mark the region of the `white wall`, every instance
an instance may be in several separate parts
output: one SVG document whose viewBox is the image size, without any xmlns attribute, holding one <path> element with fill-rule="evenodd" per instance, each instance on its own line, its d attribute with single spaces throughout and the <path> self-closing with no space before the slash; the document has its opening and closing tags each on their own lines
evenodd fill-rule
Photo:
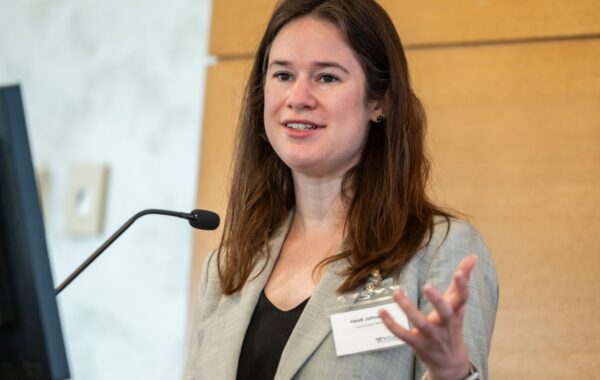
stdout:
<svg viewBox="0 0 600 380">
<path fill-rule="evenodd" d="M 189 211 L 194 205 L 205 67 L 211 60 L 207 53 L 210 0 L 0 0 L 0 84 L 21 82 L 35 164 L 47 168 L 48 174 L 46 229 L 55 283 L 59 283 L 105 239 L 134 213 L 145 208 L 164 208 Z M 140 220 L 86 272 L 58 297 L 73 379 L 177 379 L 182 375 L 186 304 L 192 233 L 185 221 L 151 216 Z M 110 172 L 103 234 L 93 237 L 72 237 L 65 232 L 65 210 L 69 167 L 88 162 L 109 164 Z"/>
</svg>

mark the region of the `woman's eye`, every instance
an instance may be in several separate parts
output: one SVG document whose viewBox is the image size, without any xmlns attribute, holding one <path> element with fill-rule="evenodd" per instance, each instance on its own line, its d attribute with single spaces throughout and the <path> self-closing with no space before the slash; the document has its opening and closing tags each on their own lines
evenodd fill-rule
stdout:
<svg viewBox="0 0 600 380">
<path fill-rule="evenodd" d="M 281 72 L 277 72 L 279 73 L 275 73 L 274 76 L 277 80 L 282 81 L 287 81 L 291 79 L 291 75 L 289 73 Z"/>
<path fill-rule="evenodd" d="M 320 76 L 319 77 L 319 81 L 325 83 L 333 83 L 338 81 L 338 78 L 332 75 L 328 74 L 324 74 Z"/>
</svg>

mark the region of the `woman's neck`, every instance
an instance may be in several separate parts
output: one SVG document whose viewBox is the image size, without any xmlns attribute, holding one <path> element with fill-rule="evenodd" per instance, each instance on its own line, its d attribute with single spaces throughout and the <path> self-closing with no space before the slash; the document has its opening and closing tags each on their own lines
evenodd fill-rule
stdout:
<svg viewBox="0 0 600 380">
<path fill-rule="evenodd" d="M 309 235 L 342 229 L 346 217 L 347 209 L 341 196 L 341 189 L 343 177 L 314 178 L 305 176 L 301 174 L 293 173 L 296 204 L 296 208 L 292 227 L 299 233 Z"/>
</svg>

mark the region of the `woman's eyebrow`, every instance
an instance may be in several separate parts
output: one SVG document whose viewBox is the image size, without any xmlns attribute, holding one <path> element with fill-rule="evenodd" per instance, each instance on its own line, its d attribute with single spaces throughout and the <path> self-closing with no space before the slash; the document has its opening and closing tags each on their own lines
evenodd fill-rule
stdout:
<svg viewBox="0 0 600 380">
<path fill-rule="evenodd" d="M 276 65 L 281 66 L 287 67 L 291 65 L 292 64 L 288 61 L 282 60 L 273 60 L 268 66 L 268 68 L 272 68 L 271 67 Z"/>
<path fill-rule="evenodd" d="M 316 62 L 314 65 L 319 68 L 337 68 L 349 75 L 350 74 L 348 70 L 343 66 L 340 64 L 336 62 L 331 62 L 325 61 L 327 62 Z"/>
<path fill-rule="evenodd" d="M 341 70 L 345 73 L 349 75 L 350 74 L 348 70 L 343 66 L 340 64 L 336 62 L 328 61 L 324 61 L 320 62 L 316 62 L 312 65 L 320 69 L 325 68 L 337 68 Z M 283 60 L 273 60 L 268 66 L 269 69 L 273 66 L 279 66 L 288 67 L 292 65 L 293 64 L 289 61 Z"/>
</svg>

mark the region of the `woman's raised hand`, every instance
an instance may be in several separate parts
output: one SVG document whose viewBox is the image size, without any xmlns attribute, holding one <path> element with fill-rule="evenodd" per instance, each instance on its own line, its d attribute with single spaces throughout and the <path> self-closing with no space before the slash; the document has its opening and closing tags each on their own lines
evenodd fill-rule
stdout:
<svg viewBox="0 0 600 380">
<path fill-rule="evenodd" d="M 449 287 L 443 295 L 429 283 L 423 287 L 423 293 L 433 306 L 433 310 L 428 315 L 424 315 L 401 291 L 394 294 L 394 299 L 404 312 L 412 325 L 412 329 L 407 329 L 397 324 L 385 310 L 380 310 L 380 315 L 385 325 L 399 338 L 409 345 L 426 367 L 429 380 L 461 380 L 468 376 L 470 364 L 468 353 L 464 340 L 463 331 L 464 308 L 469 296 L 468 285 L 471 272 L 476 263 L 477 257 L 473 255 L 464 258 L 458 265 Z"/>
</svg>

